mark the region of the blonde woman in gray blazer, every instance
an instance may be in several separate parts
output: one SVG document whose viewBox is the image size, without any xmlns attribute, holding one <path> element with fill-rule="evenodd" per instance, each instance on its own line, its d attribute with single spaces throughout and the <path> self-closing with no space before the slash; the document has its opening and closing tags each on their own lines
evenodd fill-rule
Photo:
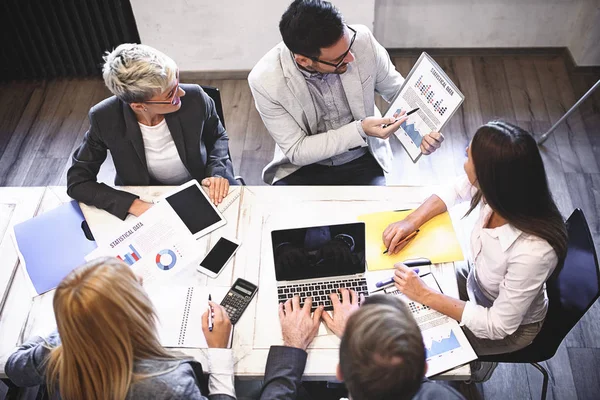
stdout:
<svg viewBox="0 0 600 400">
<path fill-rule="evenodd" d="M 387 52 L 376 40 L 368 28 L 361 25 L 346 26 L 340 13 L 330 2 L 316 0 L 295 0 L 283 15 L 279 25 L 283 41 L 272 49 L 258 62 L 249 75 L 249 82 L 257 108 L 266 127 L 276 143 L 274 158 L 263 170 L 263 180 L 270 184 L 322 184 L 326 185 L 361 184 L 385 184 L 383 171 L 390 172 L 392 153 L 388 139 L 406 119 L 382 118 L 374 103 L 375 91 L 389 102 L 398 94 L 404 79 L 396 70 Z M 428 155 L 439 147 L 444 138 L 439 133 L 433 132 L 425 136 L 421 150 Z"/>
</svg>

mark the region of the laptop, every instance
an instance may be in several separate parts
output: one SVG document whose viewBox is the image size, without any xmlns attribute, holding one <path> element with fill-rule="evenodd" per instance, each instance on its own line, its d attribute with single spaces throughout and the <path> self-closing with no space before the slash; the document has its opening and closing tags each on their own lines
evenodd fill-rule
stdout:
<svg viewBox="0 0 600 400">
<path fill-rule="evenodd" d="M 365 223 L 342 224 L 318 226 L 271 231 L 271 235 L 279 302 L 284 302 L 296 295 L 300 296 L 300 304 L 303 305 L 307 297 L 312 297 L 312 311 L 322 304 L 326 310 L 333 310 L 333 306 L 329 297 L 329 293 L 336 293 L 341 299 L 340 288 L 354 289 L 360 297 L 361 293 L 368 297 L 367 285 L 365 274 L 366 269 L 365 228 Z"/>
</svg>

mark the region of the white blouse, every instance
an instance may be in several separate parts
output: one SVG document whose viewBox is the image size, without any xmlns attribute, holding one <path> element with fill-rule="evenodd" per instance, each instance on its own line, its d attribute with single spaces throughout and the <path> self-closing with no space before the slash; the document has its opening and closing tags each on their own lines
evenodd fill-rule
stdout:
<svg viewBox="0 0 600 400">
<path fill-rule="evenodd" d="M 548 242 L 538 237 L 527 234 L 509 224 L 491 229 L 485 228 L 493 210 L 485 203 L 481 208 L 479 217 L 471 234 L 471 248 L 474 267 L 470 273 L 475 275 L 475 279 L 487 298 L 494 302 L 489 309 L 475 303 L 473 292 L 467 285 L 468 298 L 462 316 L 461 325 L 465 325 L 479 338 L 495 340 L 502 339 L 516 331 L 520 325 L 538 322 L 544 320 L 547 310 L 547 299 L 545 289 L 545 283 L 556 267 L 558 260 L 556 253 Z M 465 175 L 457 180 L 452 186 L 448 187 L 436 194 L 449 208 L 457 203 L 470 200 L 476 191 Z"/>
<path fill-rule="evenodd" d="M 146 159 L 148 170 L 151 177 L 162 184 L 173 185 L 179 185 L 188 181 L 192 178 L 182 161 L 180 157 L 172 137 L 165 118 L 160 123 L 154 126 L 149 126 L 139 123 L 143 139 Z"/>
</svg>

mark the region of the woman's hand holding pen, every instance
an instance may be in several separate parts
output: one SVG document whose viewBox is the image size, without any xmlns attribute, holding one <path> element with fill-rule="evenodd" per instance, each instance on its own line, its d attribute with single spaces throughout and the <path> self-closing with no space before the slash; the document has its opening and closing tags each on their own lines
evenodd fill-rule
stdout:
<svg viewBox="0 0 600 400">
<path fill-rule="evenodd" d="M 394 277 L 395 287 L 410 299 L 425 305 L 427 305 L 427 297 L 432 291 L 421 279 L 417 272 L 401 263 L 397 263 L 395 266 Z"/>
<path fill-rule="evenodd" d="M 418 227 L 410 218 L 410 216 L 403 220 L 390 224 L 384 231 L 382 235 L 382 239 L 387 250 L 387 255 L 392 255 L 397 253 L 410 243 L 410 240 L 402 242 L 406 237 L 415 232 Z"/>
<path fill-rule="evenodd" d="M 226 348 L 228 347 L 232 326 L 226 311 L 222 306 L 209 300 L 209 309 L 202 316 L 202 328 L 209 348 Z M 213 314 L 212 319 L 213 330 L 209 330 L 209 310 L 212 309 Z"/>
</svg>

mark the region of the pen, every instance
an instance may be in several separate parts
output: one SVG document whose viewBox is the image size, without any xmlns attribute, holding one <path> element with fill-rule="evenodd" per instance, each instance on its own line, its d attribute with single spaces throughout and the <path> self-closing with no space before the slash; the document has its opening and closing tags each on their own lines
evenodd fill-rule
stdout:
<svg viewBox="0 0 600 400">
<path fill-rule="evenodd" d="M 406 113 L 405 115 L 408 116 L 414 113 L 420 109 L 419 107 L 416 108 Z"/>
<path fill-rule="evenodd" d="M 409 235 L 405 238 L 399 242 L 398 243 L 397 245 L 399 245 L 405 242 L 414 238 L 420 230 L 418 228 L 417 230 Z M 383 253 L 383 254 L 387 254 L 389 249 L 386 249 Z"/>
<path fill-rule="evenodd" d="M 380 288 L 386 286 L 394 282 L 394 278 L 392 277 L 390 278 L 376 283 L 375 287 Z M 418 274 L 419 272 L 419 268 L 414 268 L 413 271 Z"/>
<path fill-rule="evenodd" d="M 212 307 L 209 302 L 209 304 L 208 317 L 208 328 L 211 333 L 213 329 L 213 315 L 212 317 L 213 311 Z M 210 303 L 211 300 L 212 302 L 211 296 L 209 293 L 208 299 Z"/>
<path fill-rule="evenodd" d="M 385 128 L 391 125 L 399 120 L 404 117 L 406 117 L 414 113 L 420 109 L 419 107 L 409 111 L 405 114 L 396 118 L 394 122 L 390 124 L 387 124 L 383 126 Z M 402 111 L 399 109 L 397 111 L 396 109 L 396 114 L 398 114 Z"/>
</svg>

